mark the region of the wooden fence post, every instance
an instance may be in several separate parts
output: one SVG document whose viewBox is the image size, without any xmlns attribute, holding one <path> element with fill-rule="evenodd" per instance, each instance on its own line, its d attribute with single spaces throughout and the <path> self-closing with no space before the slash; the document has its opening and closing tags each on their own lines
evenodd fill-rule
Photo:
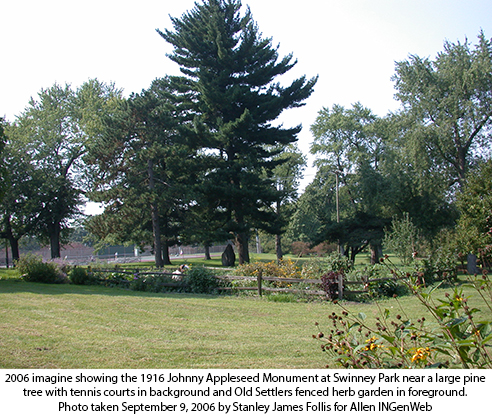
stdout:
<svg viewBox="0 0 492 417">
<path fill-rule="evenodd" d="M 258 291 L 259 297 L 262 297 L 262 270 L 260 269 L 258 273 L 257 281 L 258 287 Z"/>
<path fill-rule="evenodd" d="M 342 300 L 343 296 L 343 274 L 339 273 L 338 276 L 338 299 L 341 300 Z"/>
</svg>

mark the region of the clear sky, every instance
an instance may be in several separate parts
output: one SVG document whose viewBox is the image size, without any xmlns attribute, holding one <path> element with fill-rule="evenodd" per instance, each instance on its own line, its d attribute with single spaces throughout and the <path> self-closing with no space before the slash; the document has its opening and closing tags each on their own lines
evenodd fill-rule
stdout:
<svg viewBox="0 0 492 417">
<path fill-rule="evenodd" d="M 410 54 L 433 58 L 443 47 L 443 41 L 476 43 L 478 33 L 482 28 L 487 38 L 492 38 L 492 0 L 243 0 L 243 6 L 249 5 L 263 36 L 272 38 L 274 45 L 279 45 L 281 56 L 291 52 L 299 62 L 289 74 L 290 79 L 305 74 L 309 77 L 320 75 L 314 94 L 303 108 L 289 111 L 281 120 L 287 126 L 302 124 L 304 128 L 300 135 L 299 147 L 307 154 L 312 139 L 309 129 L 321 108 L 340 104 L 348 107 L 358 101 L 382 117 L 399 106 L 393 99 L 394 87 L 391 78 L 394 73 L 394 62 L 407 59 Z M 70 83 L 74 88 L 90 78 L 113 83 L 128 95 L 148 87 L 153 79 L 178 72 L 177 67 L 165 56 L 171 48 L 154 30 L 171 28 L 169 15 L 178 17 L 194 6 L 194 0 L 88 0 L 80 1 L 58 0 L 17 0 L 2 2 L 0 37 L 1 41 L 0 114 L 11 121 L 26 107 L 31 97 L 35 97 L 41 88 L 49 88 L 55 83 Z M 312 181 L 313 171 L 308 169 L 305 182 Z"/>
</svg>

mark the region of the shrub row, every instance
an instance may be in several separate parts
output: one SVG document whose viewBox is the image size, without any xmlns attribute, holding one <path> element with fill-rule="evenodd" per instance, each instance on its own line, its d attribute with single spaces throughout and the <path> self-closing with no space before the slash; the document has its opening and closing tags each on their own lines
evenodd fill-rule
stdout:
<svg viewBox="0 0 492 417">
<path fill-rule="evenodd" d="M 192 268 L 178 280 L 174 279 L 172 274 L 140 275 L 136 273 L 132 275 L 127 273 L 98 271 L 92 268 L 72 267 L 54 262 L 43 262 L 41 257 L 29 254 L 20 259 L 16 265 L 23 279 L 28 282 L 51 283 L 70 283 L 76 285 L 98 285 L 127 288 L 135 291 L 156 292 L 163 292 L 174 291 L 196 293 L 205 293 L 209 294 L 216 293 L 218 287 L 224 287 L 229 284 L 222 281 L 209 270 L 201 266 L 196 266 Z"/>
</svg>

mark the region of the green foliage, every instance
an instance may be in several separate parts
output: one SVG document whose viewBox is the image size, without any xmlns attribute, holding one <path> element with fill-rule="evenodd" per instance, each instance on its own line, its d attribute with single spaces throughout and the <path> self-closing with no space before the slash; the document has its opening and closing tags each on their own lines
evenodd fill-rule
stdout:
<svg viewBox="0 0 492 417">
<path fill-rule="evenodd" d="M 408 294 L 408 288 L 404 285 L 393 279 L 385 279 L 377 281 L 368 283 L 368 294 L 369 298 L 373 299 L 395 297 L 399 297 Z"/>
<path fill-rule="evenodd" d="M 93 145 L 93 140 L 103 134 L 103 120 L 110 115 L 112 106 L 120 101 L 121 95 L 112 85 L 108 86 L 95 80 L 90 80 L 74 92 L 69 85 L 61 86 L 56 84 L 50 88 L 41 90 L 36 99 L 32 99 L 17 121 L 10 139 L 10 145 L 13 162 L 18 164 L 17 169 L 27 167 L 23 174 L 30 188 L 29 193 L 25 194 L 19 180 L 19 172 L 12 178 L 13 184 L 11 191 L 14 202 L 20 199 L 22 204 L 10 208 L 23 215 L 25 226 L 29 226 L 38 237 L 51 246 L 51 259 L 60 258 L 61 244 L 69 227 L 70 221 L 80 215 L 80 209 L 87 171 L 83 158 Z M 14 159 L 22 157 L 22 166 Z"/>
<path fill-rule="evenodd" d="M 190 292 L 194 293 L 211 294 L 216 292 L 216 288 L 224 285 L 214 274 L 212 271 L 202 266 L 195 266 L 186 273 L 186 277 L 185 281 L 187 285 Z"/>
<path fill-rule="evenodd" d="M 464 253 L 470 252 L 480 256 L 483 266 L 489 268 L 492 266 L 490 255 L 492 247 L 492 160 L 488 160 L 480 165 L 475 171 L 469 173 L 467 180 L 462 190 L 458 195 L 457 203 L 461 214 L 458 224 L 457 232 L 460 240 L 461 248 Z"/>
<path fill-rule="evenodd" d="M 326 336 L 322 331 L 312 337 L 322 340 L 322 348 L 336 363 L 346 368 L 420 368 L 439 367 L 492 368 L 492 359 L 490 351 L 492 338 L 492 284 L 488 276 L 473 278 L 468 286 L 456 287 L 442 299 L 432 296 L 437 287 L 427 288 L 423 286 L 409 274 L 403 274 L 390 265 L 394 274 L 402 280 L 422 308 L 422 314 L 416 317 L 409 317 L 406 312 L 393 316 L 389 308 L 382 309 L 378 303 L 379 314 L 374 325 L 368 323 L 366 313 L 355 314 L 343 305 L 341 316 L 334 313 L 330 316 L 332 329 Z M 466 287 L 473 287 L 484 301 L 488 311 L 485 315 L 486 319 L 476 319 L 479 309 L 471 305 L 471 300 L 464 295 Z M 431 315 L 430 321 L 423 314 Z"/>
<path fill-rule="evenodd" d="M 93 170 L 93 186 L 89 197 L 95 201 L 104 202 L 107 207 L 103 213 L 90 219 L 87 223 L 88 230 L 104 244 L 120 244 L 124 242 L 133 242 L 141 246 L 152 245 L 157 268 L 170 263 L 168 247 L 178 243 L 178 235 L 185 226 L 185 217 L 198 171 L 195 150 L 188 128 L 190 115 L 180 107 L 179 100 L 171 81 L 167 77 L 154 80 L 149 88 L 138 94 L 132 94 L 126 103 L 113 117 L 107 133 L 98 138 L 97 145 L 91 148 L 87 160 Z"/>
<path fill-rule="evenodd" d="M 207 149 L 207 160 L 209 167 L 198 184 L 199 195 L 198 202 L 213 212 L 214 217 L 221 221 L 225 231 L 235 235 L 239 264 L 249 262 L 248 238 L 250 228 L 259 228 L 275 235 L 279 230 L 278 219 L 271 206 L 284 196 L 276 188 L 272 174 L 275 167 L 282 164 L 282 159 L 274 159 L 284 147 L 295 142 L 301 126 L 286 128 L 274 122 L 285 109 L 300 107 L 312 93 L 317 78 L 307 80 L 305 76 L 295 80 L 288 87 L 282 87 L 276 79 L 288 72 L 295 64 L 291 54 L 281 60 L 270 39 L 263 39 L 249 9 L 241 16 L 241 1 L 205 0 L 179 18 L 172 18 L 173 30 L 158 31 L 162 37 L 174 47 L 169 58 L 179 65 L 185 77 L 175 78 L 182 90 L 190 93 L 193 98 L 192 109 L 196 114 L 193 127 L 199 132 L 202 146 Z"/>
<path fill-rule="evenodd" d="M 23 279 L 28 282 L 51 283 L 56 284 L 62 283 L 66 281 L 66 274 L 64 274 L 56 263 L 52 262 L 43 262 L 42 258 L 28 253 L 27 255 L 23 256 L 16 262 L 16 266 L 19 270 Z"/>
<path fill-rule="evenodd" d="M 474 155 L 481 154 L 481 148 L 486 150 L 490 145 L 491 137 L 489 133 L 492 122 L 492 115 L 490 111 L 492 104 L 492 51 L 490 43 L 482 31 L 478 37 L 478 43 L 472 47 L 467 40 L 463 43 L 445 42 L 443 51 L 433 60 L 412 55 L 408 60 L 397 63 L 394 79 L 397 92 L 396 96 L 404 105 L 410 122 L 404 138 L 408 153 L 413 153 L 412 164 L 419 165 L 418 159 L 428 160 L 427 166 L 422 166 L 418 173 L 419 177 L 442 178 L 437 180 L 440 184 L 459 182 L 462 186 L 469 168 L 473 165 Z M 411 149 L 419 149 L 415 154 Z"/>
<path fill-rule="evenodd" d="M 79 267 L 75 267 L 70 270 L 70 271 L 68 275 L 69 278 L 71 283 L 75 285 L 87 285 L 92 284 L 94 283 L 93 276 L 89 275 L 86 269 L 87 268 Z"/>
<path fill-rule="evenodd" d="M 139 277 L 135 276 L 130 282 L 129 287 L 131 290 L 144 292 L 159 293 L 175 291 L 184 291 L 184 285 L 180 285 L 175 281 L 173 281 L 170 275 L 143 275 Z"/>
<path fill-rule="evenodd" d="M 408 213 L 405 213 L 401 219 L 393 218 L 390 230 L 387 230 L 383 241 L 383 245 L 388 251 L 393 252 L 399 257 L 404 265 L 408 265 L 412 262 L 414 255 L 417 251 L 419 238 L 418 230 L 410 218 Z"/>
<path fill-rule="evenodd" d="M 423 285 L 430 285 L 437 282 L 453 282 L 457 280 L 457 270 L 456 265 L 458 261 L 458 257 L 455 251 L 447 251 L 446 248 L 440 247 L 432 252 L 430 256 L 421 260 L 416 264 L 415 269 L 417 275 L 422 281 Z"/>
</svg>

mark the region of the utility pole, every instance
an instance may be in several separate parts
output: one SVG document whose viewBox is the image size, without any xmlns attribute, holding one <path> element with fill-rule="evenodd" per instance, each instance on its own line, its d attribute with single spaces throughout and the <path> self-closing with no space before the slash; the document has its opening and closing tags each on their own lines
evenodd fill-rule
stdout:
<svg viewBox="0 0 492 417">
<path fill-rule="evenodd" d="M 336 208 L 337 224 L 340 223 L 340 218 L 339 199 L 339 175 L 342 173 L 338 170 L 335 170 L 334 172 L 336 176 Z M 342 255 L 342 250 L 339 239 L 338 241 L 338 253 Z"/>
</svg>

